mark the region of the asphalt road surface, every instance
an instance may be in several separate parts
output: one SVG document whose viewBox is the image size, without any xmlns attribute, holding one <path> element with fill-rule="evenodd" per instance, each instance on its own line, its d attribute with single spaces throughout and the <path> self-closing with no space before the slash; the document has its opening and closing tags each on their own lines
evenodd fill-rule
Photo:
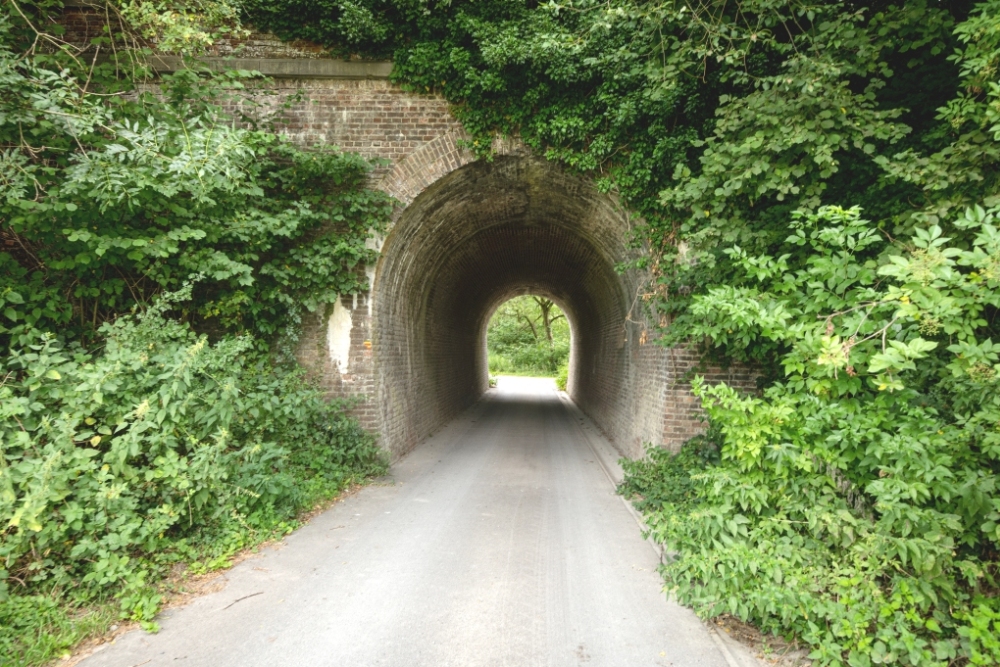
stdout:
<svg viewBox="0 0 1000 667">
<path fill-rule="evenodd" d="M 501 386 L 394 466 L 390 481 L 365 488 L 318 516 L 279 545 L 243 562 L 225 575 L 225 587 L 163 614 L 158 635 L 133 630 L 79 663 L 86 667 L 283 667 L 614 666 L 747 667 L 755 661 L 744 649 L 714 632 L 686 609 L 666 600 L 656 568 L 659 561 L 608 477 L 616 456 L 586 418 L 548 381 L 501 378 Z"/>
</svg>

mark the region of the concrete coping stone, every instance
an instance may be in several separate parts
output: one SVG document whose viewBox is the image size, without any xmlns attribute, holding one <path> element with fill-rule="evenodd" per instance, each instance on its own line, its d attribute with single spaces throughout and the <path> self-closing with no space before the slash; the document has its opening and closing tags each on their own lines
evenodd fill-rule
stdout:
<svg viewBox="0 0 1000 667">
<path fill-rule="evenodd" d="M 340 79 L 388 79 L 392 70 L 393 63 L 384 61 L 346 61 L 329 59 L 279 58 L 201 57 L 199 61 L 218 71 L 239 69 L 257 71 L 269 77 L 298 79 L 305 78 Z M 184 68 L 184 59 L 178 56 L 152 55 L 148 61 L 152 69 L 158 73 L 174 72 Z"/>
<path fill-rule="evenodd" d="M 255 71 L 272 78 L 281 79 L 388 79 L 394 63 L 386 61 L 347 61 L 323 59 L 275 58 L 201 57 L 196 59 L 215 71 L 238 70 Z M 179 71 L 185 67 L 184 58 L 179 56 L 151 55 L 145 62 L 157 75 Z M 106 55 L 97 57 L 97 62 L 110 62 L 115 57 Z"/>
</svg>

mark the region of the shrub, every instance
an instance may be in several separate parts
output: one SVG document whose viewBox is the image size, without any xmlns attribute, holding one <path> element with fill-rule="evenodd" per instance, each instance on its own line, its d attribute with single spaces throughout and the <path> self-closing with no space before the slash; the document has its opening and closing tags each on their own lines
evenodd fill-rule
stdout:
<svg viewBox="0 0 1000 667">
<path fill-rule="evenodd" d="M 390 196 L 367 187 L 373 165 L 360 157 L 320 147 L 306 151 L 268 130 L 283 107 L 253 102 L 269 92 L 257 85 L 248 96 L 243 82 L 259 78 L 248 72 L 214 73 L 195 64 L 152 81 L 144 68 L 129 69 L 130 45 L 154 36 L 161 47 L 204 47 L 216 30 L 239 29 L 230 5 L 209 2 L 189 13 L 131 7 L 122 18 L 114 8 L 90 45 L 118 55 L 102 64 L 63 47 L 52 21 L 63 5 L 29 0 L 0 9 L 0 295 L 0 664 L 38 664 L 54 657 L 106 622 L 112 604 L 126 617 L 149 624 L 162 600 L 156 584 L 169 565 L 187 561 L 196 571 L 224 566 L 233 552 L 290 529 L 299 510 L 386 465 L 371 437 L 304 379 L 300 371 L 280 364 L 283 337 L 294 337 L 302 312 L 368 288 L 361 268 L 378 254 L 367 243 L 372 233 L 384 229 L 393 205 Z M 143 40 L 128 26 L 128 19 L 139 20 Z M 122 316 L 147 307 L 163 298 L 144 315 Z"/>
<path fill-rule="evenodd" d="M 569 354 L 568 343 L 550 345 L 544 342 L 530 344 L 509 346 L 500 351 L 490 351 L 489 356 L 489 364 L 490 372 L 496 374 L 536 375 L 547 377 L 554 377 L 558 372 L 560 365 L 564 363 Z"/>
<path fill-rule="evenodd" d="M 556 382 L 557 388 L 561 391 L 566 391 L 568 382 L 569 368 L 568 362 L 564 362 L 560 367 L 556 377 Z"/>
<path fill-rule="evenodd" d="M 760 396 L 743 396 L 725 385 L 709 386 L 696 377 L 694 387 L 711 422 L 718 452 L 706 457 L 690 445 L 676 459 L 654 450 L 647 462 L 625 465 L 630 477 L 623 490 L 642 494 L 652 536 L 678 555 L 662 569 L 677 598 L 705 617 L 728 613 L 768 631 L 799 638 L 811 646 L 817 664 L 945 666 L 963 660 L 975 665 L 1000 665 L 1000 600 L 997 596 L 1000 538 L 1000 393 L 1000 355 L 990 323 L 1000 308 L 1000 235 L 996 223 L 1000 211 L 974 207 L 948 225 L 948 237 L 937 223 L 918 230 L 905 242 L 891 243 L 856 209 L 825 208 L 796 216 L 787 244 L 772 255 L 751 256 L 736 247 L 728 251 L 743 272 L 732 285 L 693 297 L 688 328 L 695 336 L 735 350 L 764 339 L 780 351 L 785 377 L 767 387 Z"/>
<path fill-rule="evenodd" d="M 294 371 L 275 367 L 255 352 L 249 336 L 228 336 L 215 343 L 163 315 L 170 298 L 143 315 L 124 317 L 104 327 L 105 348 L 98 354 L 32 329 L 19 329 L 16 344 L 2 362 L 0 392 L 0 616 L 21 618 L 21 610 L 49 625 L 54 612 L 37 613 L 47 596 L 71 605 L 118 597 L 124 617 L 150 622 L 163 599 L 153 584 L 169 564 L 210 555 L 221 565 L 228 554 L 289 525 L 298 510 L 343 488 L 350 480 L 381 472 L 386 465 L 373 439 Z M 0 648 L 16 645 L 17 639 L 0 629 Z M 19 625 L 3 624 L 11 632 Z"/>
</svg>

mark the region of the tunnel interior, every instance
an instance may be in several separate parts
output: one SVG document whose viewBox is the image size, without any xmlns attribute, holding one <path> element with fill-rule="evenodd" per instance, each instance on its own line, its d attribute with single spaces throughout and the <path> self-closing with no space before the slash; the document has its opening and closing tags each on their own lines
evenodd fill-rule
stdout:
<svg viewBox="0 0 1000 667">
<path fill-rule="evenodd" d="M 498 156 L 492 161 L 475 161 L 448 174 L 422 192 L 400 215 L 384 243 L 373 285 L 373 343 L 376 388 L 383 443 L 395 457 L 402 455 L 478 399 L 488 388 L 487 327 L 495 308 L 515 295 L 536 294 L 553 300 L 570 321 L 572 339 L 568 394 L 625 455 L 634 455 L 635 443 L 660 437 L 653 432 L 663 419 L 658 397 L 642 390 L 643 363 L 636 353 L 640 328 L 630 314 L 642 275 L 616 272 L 615 265 L 629 258 L 628 217 L 611 196 L 598 192 L 590 182 L 532 156 Z M 650 413 L 637 421 L 638 412 Z"/>
</svg>

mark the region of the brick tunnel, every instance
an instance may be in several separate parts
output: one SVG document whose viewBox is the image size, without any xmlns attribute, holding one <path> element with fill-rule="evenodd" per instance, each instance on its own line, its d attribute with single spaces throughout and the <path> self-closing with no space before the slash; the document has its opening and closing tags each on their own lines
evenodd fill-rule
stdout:
<svg viewBox="0 0 1000 667">
<path fill-rule="evenodd" d="M 518 294 L 536 294 L 550 298 L 564 310 L 570 323 L 572 339 L 568 392 L 578 406 L 628 455 L 641 454 L 641 442 L 659 442 L 662 436 L 664 392 L 656 389 L 647 357 L 666 352 L 652 344 L 640 350 L 641 322 L 630 317 L 642 276 L 634 271 L 619 275 L 614 266 L 630 257 L 627 245 L 629 218 L 612 197 L 599 193 L 591 183 L 537 157 L 510 155 L 497 157 L 491 162 L 475 161 L 451 172 L 423 190 L 401 214 L 384 243 L 373 286 L 373 341 L 378 412 L 384 442 L 395 456 L 403 454 L 479 398 L 488 387 L 486 328 L 498 305 Z"/>
<path fill-rule="evenodd" d="M 290 140 L 304 146 L 336 146 L 384 162 L 373 183 L 404 205 L 382 247 L 369 293 L 347 294 L 314 312 L 303 313 L 294 355 L 331 399 L 347 399 L 362 426 L 375 432 L 393 458 L 399 458 L 481 396 L 487 387 L 486 327 L 494 309 L 509 297 L 529 293 L 550 297 L 564 310 L 572 327 L 569 394 L 626 457 L 641 456 L 646 443 L 674 448 L 703 429 L 697 398 L 691 395 L 687 374 L 697 359 L 689 350 L 659 346 L 641 336 L 651 332 L 638 305 L 644 277 L 635 272 L 617 273 L 614 266 L 628 258 L 629 218 L 611 196 L 599 193 L 591 183 L 529 153 L 515 138 L 497 143 L 500 154 L 491 162 L 478 161 L 461 144 L 469 138 L 443 98 L 405 90 L 389 81 L 392 63 L 319 58 L 311 47 L 285 43 L 273 35 L 257 34 L 234 58 L 233 45 L 223 39 L 216 54 L 202 59 L 214 69 L 254 69 L 275 78 L 261 99 L 269 109 L 280 100 L 289 104 L 280 131 Z M 104 14 L 86 3 L 66 3 L 66 41 L 87 45 L 103 24 Z M 707 369 L 706 379 L 748 389 L 755 387 L 755 375 L 745 368 Z M 158 55 L 151 64 L 156 72 L 171 72 L 186 66 L 181 58 Z"/>
</svg>

